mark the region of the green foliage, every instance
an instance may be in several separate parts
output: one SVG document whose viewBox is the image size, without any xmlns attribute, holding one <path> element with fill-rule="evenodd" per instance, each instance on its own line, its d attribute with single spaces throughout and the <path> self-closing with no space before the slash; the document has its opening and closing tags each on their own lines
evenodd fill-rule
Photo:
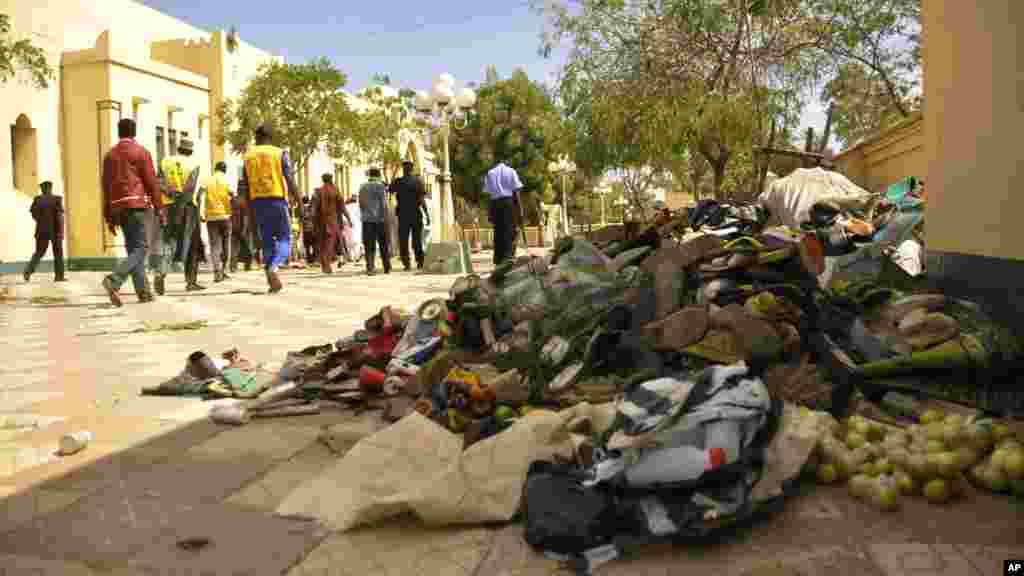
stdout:
<svg viewBox="0 0 1024 576">
<path fill-rule="evenodd" d="M 812 0 L 815 9 L 822 15 L 820 34 L 821 49 L 833 64 L 832 77 L 821 92 L 821 101 L 835 105 L 833 129 L 838 139 L 846 146 L 898 122 L 921 108 L 921 0 Z"/>
<path fill-rule="evenodd" d="M 538 216 L 538 204 L 551 177 L 547 169 L 548 163 L 556 157 L 558 148 L 564 136 L 561 119 L 551 94 L 541 85 L 529 79 L 524 71 L 518 69 L 508 79 L 496 80 L 496 73 L 487 74 L 491 77 L 478 91 L 475 111 L 471 114 L 464 129 L 451 131 L 449 142 L 453 180 L 453 193 L 471 203 L 479 205 L 484 202 L 483 179 L 487 171 L 500 159 L 516 169 L 523 183 L 522 197 L 530 221 L 536 221 Z"/>
<path fill-rule="evenodd" d="M 246 87 L 239 98 L 226 100 L 217 111 L 221 128 L 214 136 L 218 144 L 228 143 L 236 153 L 241 153 L 250 145 L 254 131 L 260 124 L 267 123 L 273 127 L 275 144 L 289 151 L 298 170 L 321 145 L 339 139 L 339 132 L 353 132 L 355 117 L 342 90 L 347 81 L 346 76 L 326 59 L 317 59 L 305 64 L 286 64 L 271 62 L 261 66 L 256 76 Z"/>
<path fill-rule="evenodd" d="M 54 69 L 49 63 L 44 50 L 36 46 L 28 39 L 15 40 L 11 38 L 11 28 L 9 15 L 0 13 L 0 82 L 4 83 L 8 81 L 20 71 L 26 72 L 32 85 L 38 89 L 46 89 L 54 76 Z"/>
<path fill-rule="evenodd" d="M 410 90 L 399 91 L 397 97 L 390 96 L 378 86 L 369 88 L 362 95 L 368 105 L 346 118 L 344 122 L 335 123 L 336 129 L 328 140 L 328 151 L 334 158 L 343 159 L 352 164 L 363 164 L 381 168 L 385 179 L 395 178 L 400 172 L 402 159 L 399 144 L 399 136 L 402 131 L 415 131 L 422 128 L 422 123 L 411 114 L 411 100 L 416 94 Z"/>
</svg>

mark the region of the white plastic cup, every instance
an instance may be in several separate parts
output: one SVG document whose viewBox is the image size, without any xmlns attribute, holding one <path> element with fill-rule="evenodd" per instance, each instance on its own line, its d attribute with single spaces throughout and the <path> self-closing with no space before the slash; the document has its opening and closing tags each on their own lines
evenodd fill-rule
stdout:
<svg viewBox="0 0 1024 576">
<path fill-rule="evenodd" d="M 65 435 L 60 439 L 59 444 L 58 454 L 63 456 L 72 455 L 84 449 L 93 439 L 93 434 L 89 431 L 84 430 Z"/>
</svg>

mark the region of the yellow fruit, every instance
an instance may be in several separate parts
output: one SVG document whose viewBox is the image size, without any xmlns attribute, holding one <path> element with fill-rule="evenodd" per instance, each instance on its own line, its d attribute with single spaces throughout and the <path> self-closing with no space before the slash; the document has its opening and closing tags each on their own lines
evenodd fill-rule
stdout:
<svg viewBox="0 0 1024 576">
<path fill-rule="evenodd" d="M 879 459 L 875 462 L 875 466 L 880 474 L 891 474 L 894 468 L 893 465 L 888 458 L 882 458 Z"/>
<path fill-rule="evenodd" d="M 904 495 L 911 495 L 916 493 L 918 488 L 917 484 L 913 477 L 908 473 L 904 471 L 899 471 L 896 475 L 897 486 Z"/>
<path fill-rule="evenodd" d="M 963 429 L 961 425 L 947 423 L 944 427 L 943 432 L 943 439 L 948 447 L 953 448 L 959 443 L 963 435 Z"/>
<path fill-rule="evenodd" d="M 873 503 L 878 507 L 883 510 L 889 511 L 894 510 L 899 507 L 900 502 L 899 498 L 900 492 L 894 481 L 881 481 L 876 484 L 873 495 Z"/>
<path fill-rule="evenodd" d="M 870 442 L 881 442 L 886 436 L 885 430 L 882 425 L 873 422 L 869 424 L 868 429 L 865 435 Z"/>
<path fill-rule="evenodd" d="M 927 425 L 925 432 L 926 436 L 929 441 L 943 441 L 945 436 L 945 426 L 938 422 L 934 422 Z"/>
<path fill-rule="evenodd" d="M 998 442 L 1012 435 L 1012 431 L 1008 425 L 1002 422 L 998 422 L 993 425 L 992 430 L 993 435 L 995 440 Z"/>
<path fill-rule="evenodd" d="M 852 477 L 849 481 L 848 486 L 850 494 L 856 498 L 862 499 L 867 497 L 871 492 L 873 481 L 870 477 L 860 474 L 859 474 Z"/>
<path fill-rule="evenodd" d="M 935 479 L 928 482 L 924 485 L 923 492 L 926 499 L 933 503 L 942 503 L 947 501 L 950 496 L 950 490 L 945 480 L 941 479 Z"/>
<path fill-rule="evenodd" d="M 994 437 L 990 426 L 980 423 L 975 423 L 969 430 L 969 434 L 970 443 L 975 450 L 980 453 L 984 453 L 991 449 L 994 444 Z"/>
<path fill-rule="evenodd" d="M 923 480 L 929 478 L 930 474 L 930 468 L 928 464 L 927 459 L 924 455 L 918 454 L 912 454 L 908 457 L 907 464 L 907 471 L 914 477 L 919 480 Z"/>
<path fill-rule="evenodd" d="M 865 475 L 871 477 L 877 477 L 881 472 L 875 462 L 869 462 L 864 463 L 860 468 L 860 472 Z"/>
<path fill-rule="evenodd" d="M 1015 450 L 1010 452 L 1004 457 L 1003 468 L 1010 480 L 1019 480 L 1024 479 L 1024 451 Z"/>
<path fill-rule="evenodd" d="M 946 451 L 946 446 L 944 442 L 940 440 L 929 440 L 926 445 L 925 449 L 926 453 L 930 454 L 934 454 L 939 453 Z"/>
<path fill-rule="evenodd" d="M 835 467 L 831 464 L 826 464 L 819 467 L 817 471 L 817 478 L 820 483 L 825 484 L 831 484 L 835 482 L 837 478 L 837 473 Z"/>
<path fill-rule="evenodd" d="M 983 478 L 985 486 L 995 492 L 1006 492 L 1009 488 L 1009 480 L 1005 472 L 1000 468 L 993 465 L 988 465 L 985 470 Z"/>
<path fill-rule="evenodd" d="M 996 450 L 1024 450 L 1024 446 L 1014 437 L 1008 437 L 1000 440 L 996 443 Z"/>
<path fill-rule="evenodd" d="M 844 454 L 833 462 L 832 465 L 834 466 L 838 481 L 849 477 L 853 469 L 850 465 L 850 459 L 848 454 Z"/>
<path fill-rule="evenodd" d="M 870 423 L 861 419 L 856 420 L 852 420 L 849 429 L 863 436 L 867 437 L 872 427 Z"/>
<path fill-rule="evenodd" d="M 908 451 L 904 448 L 898 448 L 891 450 L 888 454 L 888 460 L 896 467 L 905 468 L 909 457 Z"/>
<path fill-rule="evenodd" d="M 957 465 L 958 469 L 962 472 L 967 470 L 974 466 L 979 460 L 978 454 L 971 446 L 962 446 L 956 449 Z"/>
<path fill-rule="evenodd" d="M 990 461 L 991 465 L 1001 470 L 1005 470 L 1005 462 L 1006 458 L 1010 453 L 1009 451 L 1002 449 L 997 449 L 992 455 Z"/>
<path fill-rule="evenodd" d="M 857 432 L 850 432 L 846 438 L 846 443 L 849 448 L 854 449 L 860 448 L 866 444 L 866 438 L 861 434 Z"/>
<path fill-rule="evenodd" d="M 955 425 L 961 426 L 965 423 L 965 419 L 963 415 L 959 414 L 950 414 L 944 419 L 944 423 L 948 425 L 952 424 Z"/>
<path fill-rule="evenodd" d="M 941 411 L 933 409 L 930 409 L 921 414 L 920 420 L 921 424 L 929 424 L 933 422 L 940 421 L 943 419 L 943 415 Z"/>
<path fill-rule="evenodd" d="M 939 475 L 945 478 L 950 478 L 959 472 L 959 462 L 956 454 L 952 452 L 944 452 L 934 455 L 934 465 Z"/>
</svg>

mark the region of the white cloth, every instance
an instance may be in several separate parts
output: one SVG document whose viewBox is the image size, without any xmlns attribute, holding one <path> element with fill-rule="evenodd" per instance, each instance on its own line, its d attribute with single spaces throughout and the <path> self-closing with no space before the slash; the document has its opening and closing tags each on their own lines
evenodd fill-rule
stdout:
<svg viewBox="0 0 1024 576">
<path fill-rule="evenodd" d="M 873 194 L 857 186 L 841 174 L 818 168 L 812 169 L 798 169 L 788 176 L 773 181 L 759 197 L 758 201 L 769 213 L 768 226 L 782 225 L 792 228 L 799 228 L 801 224 L 808 221 L 811 207 L 816 203 L 829 200 L 836 203 L 844 210 L 865 206 L 872 198 Z"/>
</svg>

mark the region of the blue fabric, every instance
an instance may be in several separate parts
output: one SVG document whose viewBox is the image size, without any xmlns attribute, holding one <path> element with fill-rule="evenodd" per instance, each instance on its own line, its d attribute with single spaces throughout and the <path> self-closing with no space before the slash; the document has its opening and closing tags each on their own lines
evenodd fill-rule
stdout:
<svg viewBox="0 0 1024 576">
<path fill-rule="evenodd" d="M 523 185 L 516 171 L 502 162 L 489 171 L 485 176 L 484 189 L 491 199 L 507 198 L 511 198 L 515 192 L 522 188 Z"/>
<path fill-rule="evenodd" d="M 384 184 L 379 180 L 374 178 L 362 185 L 358 193 L 359 205 L 362 222 L 367 223 L 377 223 L 384 222 L 387 211 L 387 202 L 386 198 L 387 190 Z"/>
<path fill-rule="evenodd" d="M 908 177 L 888 187 L 885 194 L 885 199 L 894 204 L 901 210 L 918 208 L 923 202 L 911 194 L 916 186 L 916 179 L 913 177 Z"/>
<path fill-rule="evenodd" d="M 291 244 L 291 233 L 287 201 L 283 198 L 273 198 L 266 197 L 252 199 L 252 207 L 255 219 L 260 231 L 260 236 L 263 243 L 263 256 L 266 270 L 275 270 L 285 264 L 290 254 Z"/>
<path fill-rule="evenodd" d="M 119 216 L 119 224 L 124 236 L 127 257 L 119 263 L 113 272 L 112 283 L 115 289 L 120 288 L 127 278 L 131 276 L 136 293 L 140 294 L 144 291 L 146 280 L 144 264 L 148 250 L 145 225 L 146 211 L 142 209 L 126 209 Z"/>
</svg>

